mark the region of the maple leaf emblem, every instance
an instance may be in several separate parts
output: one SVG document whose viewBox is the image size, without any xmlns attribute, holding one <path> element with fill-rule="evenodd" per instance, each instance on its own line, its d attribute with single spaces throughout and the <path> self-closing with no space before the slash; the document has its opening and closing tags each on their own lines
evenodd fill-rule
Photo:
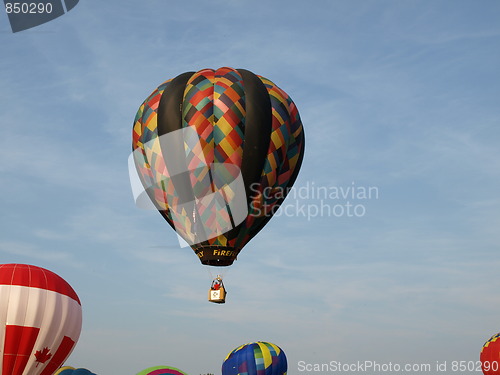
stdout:
<svg viewBox="0 0 500 375">
<path fill-rule="evenodd" d="M 41 351 L 39 350 L 35 352 L 36 361 L 37 363 L 36 368 L 40 363 L 44 363 L 51 358 L 52 354 L 48 353 L 50 352 L 50 348 L 46 347 Z"/>
</svg>

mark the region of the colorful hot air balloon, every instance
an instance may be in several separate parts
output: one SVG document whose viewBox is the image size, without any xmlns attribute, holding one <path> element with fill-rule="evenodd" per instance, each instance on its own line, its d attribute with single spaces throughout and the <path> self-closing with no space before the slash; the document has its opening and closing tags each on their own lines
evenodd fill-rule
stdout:
<svg viewBox="0 0 500 375">
<path fill-rule="evenodd" d="M 97 375 L 92 372 L 88 370 L 83 368 L 79 368 L 75 369 L 75 368 L 68 366 L 66 366 L 61 368 L 53 375 Z"/>
<path fill-rule="evenodd" d="M 500 333 L 497 333 L 490 338 L 483 346 L 481 350 L 480 357 L 482 368 L 484 375 L 500 375 Z"/>
<path fill-rule="evenodd" d="M 76 369 L 75 368 L 70 366 L 65 366 L 60 368 L 53 374 L 56 375 L 62 375 L 60 374 L 66 375 L 71 374 L 72 371 Z"/>
<path fill-rule="evenodd" d="M 225 359 L 222 366 L 222 375 L 237 375 L 241 374 L 250 375 L 286 375 L 287 371 L 287 360 L 285 354 L 281 348 L 274 344 L 266 342 L 254 342 L 240 346 L 228 354 Z"/>
<path fill-rule="evenodd" d="M 167 366 L 158 366 L 154 367 L 151 367 L 141 371 L 135 375 L 187 375 L 187 374 L 180 370 L 176 368 Z"/>
<path fill-rule="evenodd" d="M 141 181 L 151 200 L 169 224 L 194 250 L 203 265 L 230 266 L 241 250 L 266 224 L 286 197 L 298 174 L 304 153 L 304 133 L 298 110 L 289 96 L 272 82 L 247 70 L 224 67 L 216 70 L 209 69 L 185 73 L 163 83 L 143 102 L 137 113 L 133 129 L 134 162 Z"/>
<path fill-rule="evenodd" d="M 36 266 L 20 264 L 1 264 L 0 269 L 0 362 L 1 374 L 8 375 L 52 375 L 61 365 L 70 354 L 79 338 L 82 322 L 82 313 L 80 301 L 77 295 L 70 285 L 59 276 L 52 272 Z"/>
</svg>

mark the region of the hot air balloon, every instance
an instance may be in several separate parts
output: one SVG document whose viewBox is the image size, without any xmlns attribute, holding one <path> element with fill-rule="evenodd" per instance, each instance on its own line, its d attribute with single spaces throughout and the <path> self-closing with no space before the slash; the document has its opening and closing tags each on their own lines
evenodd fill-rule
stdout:
<svg viewBox="0 0 500 375">
<path fill-rule="evenodd" d="M 61 368 L 56 372 L 55 371 L 54 375 L 97 375 L 92 372 L 86 369 L 82 368 L 75 368 L 70 366 L 66 366 Z"/>
<path fill-rule="evenodd" d="M 48 270 L 36 266 L 20 264 L 1 264 L 0 269 L 0 356 L 2 375 L 52 375 L 61 365 L 70 354 L 78 340 L 80 334 L 82 322 L 82 313 L 80 300 L 71 286 L 59 276 Z"/>
<path fill-rule="evenodd" d="M 482 368 L 484 375 L 496 375 L 500 374 L 500 333 L 497 333 L 490 338 L 483 346 L 481 350 L 480 357 Z"/>
<path fill-rule="evenodd" d="M 72 372 L 76 368 L 69 366 L 65 366 L 60 368 L 53 374 L 56 375 L 60 375 L 62 374 L 67 375 L 67 374 Z M 65 372 L 68 371 L 70 372 Z"/>
<path fill-rule="evenodd" d="M 252 375 L 286 375 L 287 371 L 287 360 L 285 354 L 281 348 L 274 344 L 260 341 L 242 345 L 230 352 L 226 357 L 222 366 L 222 375 L 237 375 L 241 374 Z"/>
<path fill-rule="evenodd" d="M 155 367 L 151 367 L 141 371 L 135 375 L 187 375 L 186 373 L 176 368 L 167 366 L 157 366 Z"/>
<path fill-rule="evenodd" d="M 297 177 L 304 153 L 304 133 L 298 110 L 290 97 L 270 80 L 246 70 L 224 67 L 216 70 L 210 69 L 184 73 L 161 84 L 142 104 L 137 112 L 133 128 L 133 161 L 142 185 L 157 209 L 174 230 L 190 245 L 205 266 L 230 266 L 242 249 L 267 223 L 284 200 Z"/>
</svg>

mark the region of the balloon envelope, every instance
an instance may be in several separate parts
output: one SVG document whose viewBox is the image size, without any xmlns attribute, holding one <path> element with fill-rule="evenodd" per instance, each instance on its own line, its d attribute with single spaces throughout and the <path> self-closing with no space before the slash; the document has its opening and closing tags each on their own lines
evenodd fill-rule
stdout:
<svg viewBox="0 0 500 375">
<path fill-rule="evenodd" d="M 78 368 L 76 369 L 72 367 L 68 366 L 61 368 L 53 375 L 97 375 L 92 372 L 86 369 L 82 368 Z"/>
<path fill-rule="evenodd" d="M 496 375 L 500 374 L 500 333 L 497 333 L 490 338 L 483 346 L 481 350 L 480 357 L 482 368 L 484 375 Z"/>
<path fill-rule="evenodd" d="M 138 110 L 133 127 L 133 159 L 140 179 L 152 202 L 169 224 L 193 248 L 203 265 L 227 266 L 233 263 L 241 250 L 268 222 L 286 197 L 298 174 L 304 153 L 304 133 L 298 110 L 289 96 L 271 81 L 246 70 L 225 67 L 185 73 L 163 83 L 145 100 Z"/>
<path fill-rule="evenodd" d="M 176 368 L 167 366 L 156 366 L 154 367 L 150 367 L 137 373 L 137 375 L 187 375 L 187 374 L 180 370 Z"/>
<path fill-rule="evenodd" d="M 281 348 L 274 344 L 266 342 L 253 342 L 241 346 L 235 349 L 228 354 L 222 365 L 222 375 L 236 375 L 240 374 L 253 375 L 285 375 L 287 371 L 287 360 L 285 354 Z"/>
<path fill-rule="evenodd" d="M 52 375 L 61 365 L 70 354 L 79 338 L 82 322 L 82 312 L 79 298 L 71 286 L 59 276 L 52 272 L 37 266 L 19 264 L 1 264 L 0 269 L 0 361 L 1 373 L 7 375 L 13 374 L 26 375 Z"/>
<path fill-rule="evenodd" d="M 53 374 L 55 375 L 59 375 L 63 374 L 63 373 L 67 375 L 68 373 L 64 371 L 71 371 L 75 370 L 75 368 L 70 366 L 65 366 L 60 368 Z"/>
</svg>

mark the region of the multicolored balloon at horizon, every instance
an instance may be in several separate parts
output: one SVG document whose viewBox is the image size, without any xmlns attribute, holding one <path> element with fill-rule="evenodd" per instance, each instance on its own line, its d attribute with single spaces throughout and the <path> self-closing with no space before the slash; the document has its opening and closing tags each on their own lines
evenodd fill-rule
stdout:
<svg viewBox="0 0 500 375">
<path fill-rule="evenodd" d="M 143 186 L 155 206 L 170 225 L 193 249 L 203 264 L 217 266 L 230 266 L 241 250 L 268 222 L 286 197 L 297 177 L 304 154 L 304 131 L 297 108 L 291 98 L 271 81 L 247 70 L 224 67 L 216 70 L 208 69 L 182 74 L 161 84 L 141 105 L 135 117 L 132 146 L 135 166 Z"/>
<path fill-rule="evenodd" d="M 489 338 L 483 346 L 480 353 L 480 358 L 482 369 L 484 375 L 500 375 L 500 333 L 498 333 Z"/>
<path fill-rule="evenodd" d="M 43 268 L 30 265 L 18 264 L 1 264 L 0 269 L 0 362 L 1 375 L 52 375 L 61 365 L 71 353 L 79 338 L 82 324 L 82 312 L 80 300 L 71 286 L 59 276 L 52 272 Z"/>
<path fill-rule="evenodd" d="M 75 368 L 70 366 L 66 366 L 61 368 L 53 375 L 96 375 L 96 374 L 86 369 L 82 368 Z"/>
<path fill-rule="evenodd" d="M 225 359 L 222 366 L 222 375 L 286 375 L 287 371 L 287 360 L 285 354 L 281 348 L 274 344 L 266 342 L 253 342 L 241 346 L 235 349 L 228 354 Z"/>
<path fill-rule="evenodd" d="M 156 366 L 154 367 L 150 367 L 137 373 L 136 375 L 187 375 L 187 374 L 180 370 L 176 368 L 167 366 Z"/>
</svg>

